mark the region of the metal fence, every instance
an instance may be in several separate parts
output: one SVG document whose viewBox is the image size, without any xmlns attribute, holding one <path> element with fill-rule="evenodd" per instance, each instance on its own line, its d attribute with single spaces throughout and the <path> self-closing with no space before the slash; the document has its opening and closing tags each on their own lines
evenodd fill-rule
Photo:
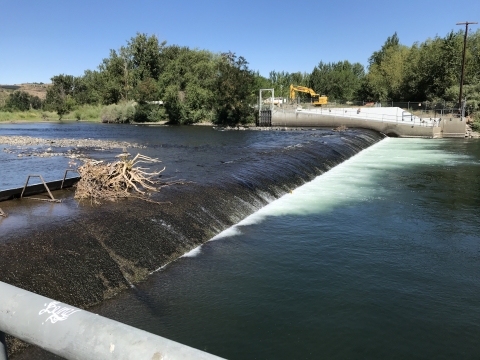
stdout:
<svg viewBox="0 0 480 360">
<path fill-rule="evenodd" d="M 388 107 L 398 107 L 408 111 L 412 111 L 419 114 L 423 113 L 450 114 L 460 114 L 461 112 L 458 106 L 458 103 L 454 101 L 413 101 L 397 102 L 393 101 L 381 102 L 352 101 L 340 100 L 331 100 L 327 106 L 337 107 L 350 106 L 365 106 Z M 465 105 L 464 110 L 466 115 L 470 114 L 476 110 L 475 106 L 471 105 Z"/>
<path fill-rule="evenodd" d="M 460 110 L 456 102 L 442 101 L 433 102 L 427 101 L 421 101 L 395 102 L 391 101 L 385 102 L 349 101 L 343 100 L 330 100 L 329 98 L 328 104 L 321 106 L 324 108 L 342 108 L 377 107 L 397 107 L 409 112 L 420 118 L 432 118 L 455 117 L 459 117 L 468 115 L 474 112 L 474 106 L 469 105 L 465 106 L 463 114 Z M 316 107 L 309 101 L 301 102 L 296 102 L 292 103 L 288 101 L 283 107 L 300 106 L 307 109 Z"/>
<path fill-rule="evenodd" d="M 440 101 L 407 101 L 401 102 L 389 101 L 379 102 L 357 101 L 353 101 L 334 99 L 329 99 L 327 105 L 322 105 L 325 107 L 362 107 L 366 106 L 379 107 L 398 107 L 408 111 L 412 111 L 419 114 L 460 114 L 457 102 L 444 100 Z M 305 101 L 297 100 L 299 101 L 294 103 L 306 107 L 313 106 L 310 101 Z M 476 108 L 472 105 L 465 105 L 465 112 L 467 115 L 473 112 Z M 291 102 L 288 98 L 287 104 L 291 104 Z"/>
<path fill-rule="evenodd" d="M 296 110 L 306 113 L 330 116 L 341 118 L 344 117 L 352 119 L 358 119 L 386 123 L 399 123 L 417 126 L 430 127 L 440 126 L 442 120 L 440 117 L 426 116 L 421 117 L 403 109 L 399 109 L 393 113 L 372 112 L 362 111 L 358 106 L 349 108 L 343 107 L 304 107 Z M 284 111 L 290 111 L 285 106 Z"/>
</svg>

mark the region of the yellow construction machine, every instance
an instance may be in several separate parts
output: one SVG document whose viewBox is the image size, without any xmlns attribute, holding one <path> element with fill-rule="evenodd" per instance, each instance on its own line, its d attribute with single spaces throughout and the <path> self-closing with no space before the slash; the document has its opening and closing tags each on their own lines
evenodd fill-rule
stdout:
<svg viewBox="0 0 480 360">
<path fill-rule="evenodd" d="M 295 96 L 296 96 L 295 92 L 302 92 L 310 94 L 312 98 L 312 104 L 316 106 L 326 105 L 328 101 L 328 97 L 326 96 L 317 94 L 315 91 L 309 88 L 302 86 L 296 86 L 292 84 L 290 86 L 290 98 L 291 100 L 295 100 Z"/>
</svg>

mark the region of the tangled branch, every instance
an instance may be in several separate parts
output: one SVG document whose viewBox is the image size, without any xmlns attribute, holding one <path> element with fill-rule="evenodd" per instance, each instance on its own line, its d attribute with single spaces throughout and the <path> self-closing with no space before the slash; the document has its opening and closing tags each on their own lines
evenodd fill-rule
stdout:
<svg viewBox="0 0 480 360">
<path fill-rule="evenodd" d="M 102 161 L 89 160 L 77 169 L 81 177 L 76 186 L 75 198 L 80 200 L 85 199 L 89 199 L 96 204 L 106 200 L 115 201 L 120 198 L 134 197 L 149 201 L 151 201 L 148 197 L 149 193 L 158 191 L 161 187 L 169 185 L 171 183 L 163 183 L 156 179 L 165 169 L 154 172 L 148 172 L 148 168 L 137 166 L 141 164 L 157 163 L 161 161 L 138 153 L 133 159 L 129 159 L 130 155 L 128 152 L 117 156 L 121 159 L 112 163 L 105 163 Z"/>
</svg>

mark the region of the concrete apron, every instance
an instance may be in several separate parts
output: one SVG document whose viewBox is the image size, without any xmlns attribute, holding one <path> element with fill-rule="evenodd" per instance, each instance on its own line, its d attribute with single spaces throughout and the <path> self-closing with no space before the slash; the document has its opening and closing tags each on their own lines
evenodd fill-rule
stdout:
<svg viewBox="0 0 480 360">
<path fill-rule="evenodd" d="M 466 130 L 466 122 L 461 118 L 443 118 L 439 126 L 427 126 L 400 120 L 396 122 L 390 121 L 386 121 L 372 120 L 358 117 L 330 115 L 294 110 L 288 111 L 278 110 L 274 110 L 272 117 L 272 126 L 283 127 L 334 127 L 345 126 L 351 128 L 365 128 L 377 131 L 393 137 L 420 137 L 431 138 L 464 137 Z"/>
</svg>

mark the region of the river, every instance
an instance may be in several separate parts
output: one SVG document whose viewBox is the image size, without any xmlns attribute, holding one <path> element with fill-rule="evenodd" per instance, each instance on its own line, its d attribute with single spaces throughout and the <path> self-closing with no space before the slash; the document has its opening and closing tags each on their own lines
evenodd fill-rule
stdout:
<svg viewBox="0 0 480 360">
<path fill-rule="evenodd" d="M 480 220 L 480 141 L 470 140 L 394 139 L 387 138 L 364 150 L 329 171 L 274 201 L 188 254 L 153 273 L 148 279 L 91 310 L 97 313 L 229 359 L 337 359 L 368 358 L 373 359 L 478 358 L 480 351 Z M 41 357 L 32 350 L 22 356 Z M 267 141 L 261 148 L 267 152 Z M 189 174 L 186 167 L 179 170 Z"/>
<path fill-rule="evenodd" d="M 377 359 L 476 358 L 480 353 L 480 207 L 480 142 L 449 140 L 386 139 L 267 206 L 191 254 L 168 266 L 135 288 L 97 310 L 104 315 L 230 359 L 340 359 L 363 358 Z"/>
</svg>

